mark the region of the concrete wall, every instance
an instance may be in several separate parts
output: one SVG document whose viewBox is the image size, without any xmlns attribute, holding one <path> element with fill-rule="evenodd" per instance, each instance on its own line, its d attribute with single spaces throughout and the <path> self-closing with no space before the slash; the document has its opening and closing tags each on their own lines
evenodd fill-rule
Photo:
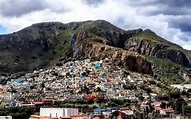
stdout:
<svg viewBox="0 0 191 119">
<path fill-rule="evenodd" d="M 64 108 L 65 112 L 65 116 L 67 116 L 78 115 L 79 114 L 79 110 L 76 108 Z"/>
<path fill-rule="evenodd" d="M 40 116 L 56 117 L 63 117 L 67 116 L 78 115 L 79 114 L 79 110 L 76 108 L 40 108 Z"/>
</svg>

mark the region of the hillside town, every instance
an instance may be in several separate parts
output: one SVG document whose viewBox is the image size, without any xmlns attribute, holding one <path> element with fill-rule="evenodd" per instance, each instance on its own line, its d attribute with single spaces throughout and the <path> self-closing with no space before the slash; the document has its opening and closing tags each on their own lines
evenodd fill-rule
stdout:
<svg viewBox="0 0 191 119">
<path fill-rule="evenodd" d="M 70 61 L 63 64 L 57 64 L 50 68 L 37 70 L 32 73 L 28 73 L 24 76 L 13 78 L 2 76 L 1 79 L 6 79 L 8 80 L 6 84 L 0 86 L 0 93 L 1 107 L 7 108 L 22 107 L 37 107 L 40 109 L 38 114 L 32 114 L 30 119 L 60 119 L 64 118 L 79 119 L 91 118 L 126 119 L 133 119 L 138 118 L 142 119 L 149 118 L 149 119 L 166 117 L 171 118 L 181 117 L 181 114 L 185 114 L 190 115 L 189 110 L 185 111 L 183 106 L 189 105 L 190 99 L 189 87 L 173 87 L 169 87 L 161 84 L 161 82 L 150 76 L 143 74 L 143 75 L 123 69 L 118 66 L 114 66 L 106 59 L 98 61 L 92 61 L 89 59 L 84 59 L 86 60 Z M 167 93 L 162 92 L 163 88 L 170 92 Z M 169 91 L 174 91 L 177 93 L 171 92 Z M 8 114 L 3 116 L 9 116 Z"/>
</svg>

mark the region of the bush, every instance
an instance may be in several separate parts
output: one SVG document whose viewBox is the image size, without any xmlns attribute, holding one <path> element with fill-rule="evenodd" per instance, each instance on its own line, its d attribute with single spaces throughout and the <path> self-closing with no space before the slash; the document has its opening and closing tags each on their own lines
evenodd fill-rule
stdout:
<svg viewBox="0 0 191 119">
<path fill-rule="evenodd" d="M 154 80 L 150 80 L 149 83 L 155 85 L 156 83 Z"/>
<path fill-rule="evenodd" d="M 13 117 L 13 119 L 28 119 L 29 118 L 31 114 L 35 113 L 34 110 L 34 108 L 24 107 L 12 107 L 10 108 L 0 108 L 0 115 L 9 115 Z"/>
</svg>

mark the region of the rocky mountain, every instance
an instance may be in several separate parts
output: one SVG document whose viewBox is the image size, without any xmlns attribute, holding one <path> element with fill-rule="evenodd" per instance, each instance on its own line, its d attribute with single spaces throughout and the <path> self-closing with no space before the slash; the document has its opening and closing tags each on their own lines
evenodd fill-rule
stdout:
<svg viewBox="0 0 191 119">
<path fill-rule="evenodd" d="M 140 54 L 144 55 L 153 56 L 157 58 L 164 58 L 169 59 L 173 62 L 174 62 L 183 66 L 189 67 L 189 59 L 183 52 L 180 47 L 176 45 L 166 41 L 163 39 L 159 37 L 153 32 L 149 30 L 146 30 L 133 37 L 128 39 L 125 43 L 125 45 L 124 49 L 135 52 L 137 52 Z"/>
<path fill-rule="evenodd" d="M 114 65 L 118 65 L 124 67 L 129 70 L 145 74 L 155 75 L 154 76 L 159 79 L 164 79 L 170 77 L 172 78 L 172 80 L 178 81 L 181 79 L 186 79 L 185 76 L 189 77 L 190 70 L 190 66 L 191 52 L 183 49 L 179 46 L 168 41 L 158 36 L 150 30 L 145 30 L 139 29 L 126 31 L 119 28 L 106 21 L 102 20 L 98 20 L 96 21 L 74 22 L 66 24 L 58 22 L 51 22 L 34 24 L 17 32 L 11 34 L 5 35 L 0 35 L 0 72 L 13 73 L 33 71 L 33 70 L 43 68 L 57 63 L 61 63 L 66 61 L 70 59 L 71 60 L 88 58 L 95 59 L 101 59 L 108 58 Z M 171 77 L 171 75 L 176 76 L 177 77 Z"/>
</svg>

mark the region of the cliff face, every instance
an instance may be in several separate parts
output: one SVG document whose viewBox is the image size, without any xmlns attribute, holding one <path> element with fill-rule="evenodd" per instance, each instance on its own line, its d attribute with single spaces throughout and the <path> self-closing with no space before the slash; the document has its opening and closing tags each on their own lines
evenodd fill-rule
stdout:
<svg viewBox="0 0 191 119">
<path fill-rule="evenodd" d="M 89 34 L 87 32 L 81 31 L 73 36 L 71 40 L 72 43 L 73 41 L 73 56 L 77 58 L 82 58 L 99 59 L 103 59 L 108 58 L 110 61 L 111 62 L 116 65 L 121 66 L 132 71 L 133 71 L 146 74 L 150 74 L 154 73 L 152 71 L 151 63 L 147 61 L 144 57 L 136 53 L 130 52 L 125 50 L 121 48 L 118 48 L 100 43 L 101 42 L 95 42 L 95 39 Z M 100 39 L 103 41 L 108 41 L 105 39 Z"/>
<path fill-rule="evenodd" d="M 172 48 L 167 45 L 163 44 L 159 42 L 155 42 L 147 40 L 148 39 L 136 38 L 131 38 L 126 41 L 124 49 L 134 52 L 136 52 L 142 55 L 154 56 L 154 57 L 158 58 L 162 58 L 171 60 L 171 61 L 181 65 L 184 66 L 188 67 L 189 65 L 189 61 L 185 54 L 182 51 L 175 49 Z"/>
</svg>

